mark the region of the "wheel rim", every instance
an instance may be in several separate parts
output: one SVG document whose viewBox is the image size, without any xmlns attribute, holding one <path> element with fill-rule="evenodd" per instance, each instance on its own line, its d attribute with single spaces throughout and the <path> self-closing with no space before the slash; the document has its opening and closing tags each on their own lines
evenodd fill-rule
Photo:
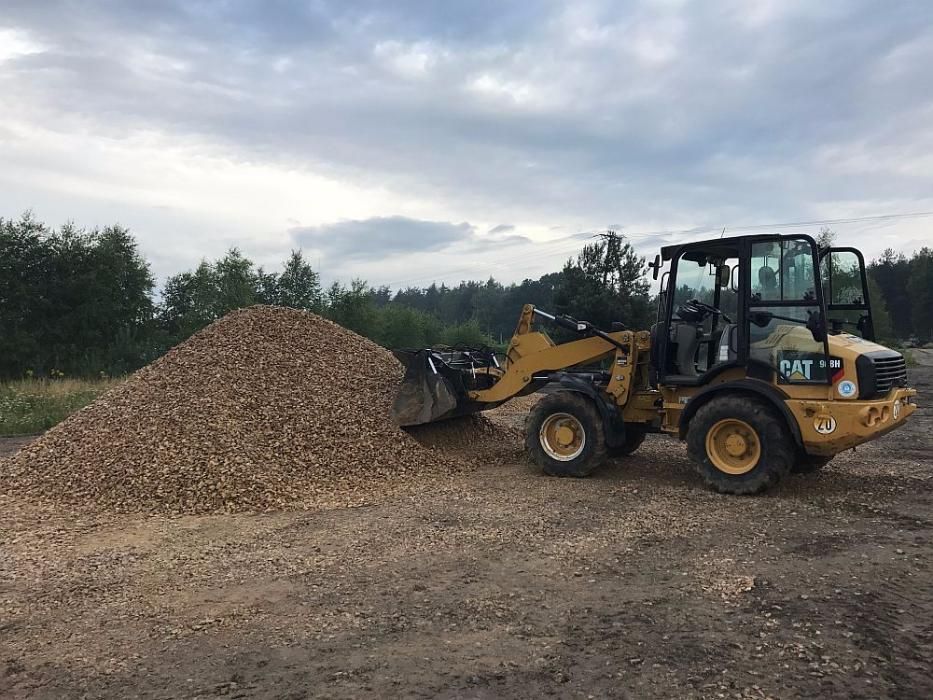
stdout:
<svg viewBox="0 0 933 700">
<path fill-rule="evenodd" d="M 586 443 L 586 435 L 582 424 L 577 418 L 568 413 L 555 413 L 550 415 L 543 421 L 539 433 L 539 440 L 542 447 L 549 457 L 559 461 L 571 461 L 582 453 Z"/>
<path fill-rule="evenodd" d="M 712 426 L 706 437 L 706 450 L 710 459 L 719 470 L 732 475 L 742 475 L 752 470 L 757 464 L 761 455 L 761 445 L 755 430 L 747 423 L 741 420 L 731 418 L 721 420 Z"/>
</svg>

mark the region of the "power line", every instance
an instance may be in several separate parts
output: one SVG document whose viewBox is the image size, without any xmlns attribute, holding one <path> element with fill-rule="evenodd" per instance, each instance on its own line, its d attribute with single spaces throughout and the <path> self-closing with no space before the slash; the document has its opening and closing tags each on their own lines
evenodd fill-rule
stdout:
<svg viewBox="0 0 933 700">
<path fill-rule="evenodd" d="M 782 229 L 824 225 L 835 225 L 868 222 L 878 222 L 892 220 L 929 217 L 933 216 L 933 211 L 926 211 L 922 212 L 898 213 L 868 216 L 817 220 L 741 225 L 726 225 L 725 227 L 721 224 L 677 230 L 661 230 L 628 234 L 622 233 L 627 238 L 638 238 L 710 233 L 723 229 L 730 231 L 746 231 L 768 229 Z"/>
<path fill-rule="evenodd" d="M 839 225 L 871 222 L 882 223 L 888 221 L 918 218 L 933 217 L 933 210 L 920 212 L 894 213 L 867 216 L 801 221 L 724 226 L 720 224 L 673 230 L 662 230 L 627 233 L 621 230 L 620 235 L 629 240 L 674 236 L 695 235 L 725 231 L 731 232 L 799 228 L 805 227 Z M 607 229 L 600 229 L 575 233 L 535 245 L 537 250 L 534 254 L 522 257 L 523 270 L 530 269 L 523 264 L 552 256 L 563 255 L 575 251 L 590 238 L 594 238 Z M 409 285 L 420 282 L 475 272 L 476 266 L 432 272 L 421 277 L 383 283 L 389 287 Z M 499 269 L 509 266 L 505 263 L 487 263 L 488 267 Z M 547 250 L 540 249 L 547 246 Z M 567 246 L 572 241 L 572 246 Z"/>
</svg>

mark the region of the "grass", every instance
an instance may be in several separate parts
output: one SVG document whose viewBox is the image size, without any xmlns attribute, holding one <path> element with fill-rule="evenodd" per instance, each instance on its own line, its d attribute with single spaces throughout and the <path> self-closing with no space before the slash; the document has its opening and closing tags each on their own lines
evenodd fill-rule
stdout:
<svg viewBox="0 0 933 700">
<path fill-rule="evenodd" d="M 52 427 L 91 402 L 104 392 L 116 385 L 121 380 L 115 379 L 81 380 L 76 379 L 24 379 L 0 384 L 0 436 L 30 435 L 42 432 Z"/>
</svg>

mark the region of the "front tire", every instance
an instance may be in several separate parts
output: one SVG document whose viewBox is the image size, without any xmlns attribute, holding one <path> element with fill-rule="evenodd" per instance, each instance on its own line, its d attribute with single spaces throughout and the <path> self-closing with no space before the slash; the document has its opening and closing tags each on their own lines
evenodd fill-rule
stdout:
<svg viewBox="0 0 933 700">
<path fill-rule="evenodd" d="M 563 391 L 547 395 L 533 407 L 526 422 L 525 437 L 526 448 L 532 459 L 547 475 L 563 477 L 586 477 L 603 462 L 606 452 L 604 429 L 601 417 L 596 407 L 591 399 L 577 392 Z"/>
<path fill-rule="evenodd" d="M 714 398 L 700 408 L 690 422 L 687 435 L 688 452 L 707 486 L 721 493 L 744 495 L 756 494 L 771 488 L 790 472 L 797 456 L 796 446 L 784 420 L 771 406 L 754 397 L 733 395 Z"/>
</svg>

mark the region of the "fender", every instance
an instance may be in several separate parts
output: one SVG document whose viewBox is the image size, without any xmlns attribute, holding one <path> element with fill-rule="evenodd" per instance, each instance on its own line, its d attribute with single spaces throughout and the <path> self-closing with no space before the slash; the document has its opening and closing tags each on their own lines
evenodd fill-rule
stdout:
<svg viewBox="0 0 933 700">
<path fill-rule="evenodd" d="M 593 382 L 592 379 L 565 372 L 556 372 L 550 375 L 548 383 L 538 391 L 542 393 L 555 393 L 561 391 L 572 391 L 583 394 L 592 398 L 603 420 L 606 442 L 610 447 L 619 447 L 625 443 L 625 430 L 624 423 L 619 419 L 619 415 L 616 405 L 609 401 Z"/>
<path fill-rule="evenodd" d="M 753 379 L 742 379 L 730 382 L 707 387 L 690 399 L 682 413 L 679 423 L 679 438 L 684 439 L 686 435 L 689 422 L 702 405 L 722 392 L 745 392 L 752 393 L 763 398 L 776 408 L 784 418 L 798 447 L 803 446 L 799 425 L 786 405 L 785 401 L 787 394 L 773 385 Z"/>
</svg>

